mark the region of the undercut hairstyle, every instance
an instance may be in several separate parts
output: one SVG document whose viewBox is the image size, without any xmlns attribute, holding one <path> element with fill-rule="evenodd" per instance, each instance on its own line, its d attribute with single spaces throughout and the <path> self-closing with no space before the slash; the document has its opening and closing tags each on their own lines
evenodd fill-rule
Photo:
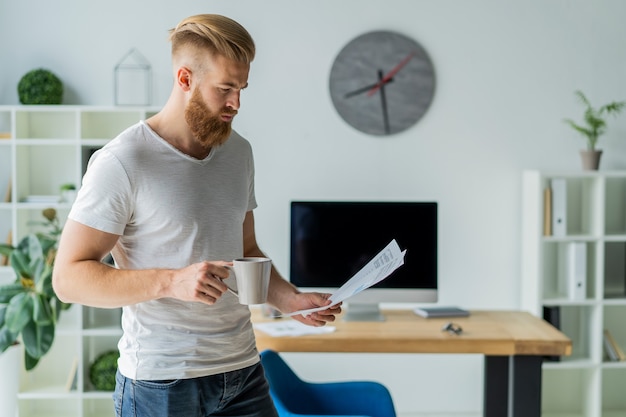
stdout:
<svg viewBox="0 0 626 417">
<path fill-rule="evenodd" d="M 180 50 L 190 47 L 196 51 L 207 51 L 212 54 L 217 54 L 238 62 L 249 64 L 253 61 L 255 54 L 255 45 L 251 36 L 245 28 L 235 21 L 224 16 L 213 14 L 201 14 L 185 18 L 174 28 L 169 31 L 169 39 L 172 45 L 172 56 L 176 56 Z"/>
</svg>

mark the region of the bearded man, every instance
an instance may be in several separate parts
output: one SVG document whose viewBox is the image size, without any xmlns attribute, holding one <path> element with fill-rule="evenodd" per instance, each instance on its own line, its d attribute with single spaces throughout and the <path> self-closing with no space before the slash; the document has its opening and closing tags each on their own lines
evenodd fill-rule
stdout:
<svg viewBox="0 0 626 417">
<path fill-rule="evenodd" d="M 117 416 L 158 417 L 229 415 L 259 417 L 276 416 L 257 351 L 248 307 L 241 304 L 222 281 L 228 277 L 233 258 L 264 255 L 256 243 L 253 210 L 256 206 L 253 157 L 250 143 L 232 129 L 232 121 L 239 110 L 241 93 L 248 85 L 248 75 L 256 48 L 250 35 L 240 24 L 224 16 L 203 14 L 186 18 L 170 31 L 174 82 L 170 97 L 161 112 L 127 129 L 91 157 L 80 191 L 65 224 L 55 262 L 53 286 L 62 301 L 103 308 L 122 308 L 122 336 L 118 344 L 120 355 L 114 403 Z M 329 294 L 301 293 L 272 267 L 267 302 L 284 313 L 328 305 Z M 298 321 L 318 327 L 335 319 L 341 308 L 337 306 L 306 316 L 294 316 Z M 114 257 L 115 267 L 100 262 L 109 252 Z"/>
</svg>

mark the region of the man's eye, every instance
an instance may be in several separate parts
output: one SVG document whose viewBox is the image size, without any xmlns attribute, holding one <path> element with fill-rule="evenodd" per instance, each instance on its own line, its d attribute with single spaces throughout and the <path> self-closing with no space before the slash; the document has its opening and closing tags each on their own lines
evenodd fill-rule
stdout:
<svg viewBox="0 0 626 417">
<path fill-rule="evenodd" d="M 231 89 L 229 88 L 219 88 L 219 91 L 224 94 L 225 94 L 229 93 Z"/>
</svg>

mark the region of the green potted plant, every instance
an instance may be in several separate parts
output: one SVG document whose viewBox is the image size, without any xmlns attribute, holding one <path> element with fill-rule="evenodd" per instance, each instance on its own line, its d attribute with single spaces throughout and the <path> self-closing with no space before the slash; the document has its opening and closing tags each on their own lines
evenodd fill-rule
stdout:
<svg viewBox="0 0 626 417">
<path fill-rule="evenodd" d="M 98 390 L 105 391 L 113 391 L 115 388 L 115 379 L 117 368 L 117 363 L 120 356 L 119 351 L 114 350 L 101 353 L 90 366 L 89 371 L 89 378 L 94 387 Z"/>
<path fill-rule="evenodd" d="M 21 104 L 61 104 L 63 95 L 63 83 L 56 75 L 49 70 L 42 68 L 29 71 L 21 78 L 18 84 L 18 96 Z"/>
<path fill-rule="evenodd" d="M 617 102 L 615 101 L 604 105 L 598 108 L 594 108 L 582 91 L 578 90 L 574 93 L 586 108 L 584 114 L 583 123 L 579 124 L 570 119 L 564 119 L 564 122 L 571 126 L 575 130 L 581 134 L 586 138 L 587 144 L 586 150 L 581 150 L 581 156 L 584 169 L 598 169 L 600 158 L 603 151 L 596 149 L 598 138 L 605 133 L 606 127 L 606 123 L 605 116 L 611 114 L 615 115 L 620 113 L 626 105 L 626 101 Z"/>
<path fill-rule="evenodd" d="M 72 183 L 65 183 L 60 186 L 61 198 L 61 202 L 69 203 L 73 203 L 76 197 L 76 186 Z"/>
<path fill-rule="evenodd" d="M 24 345 L 24 363 L 26 370 L 32 370 L 49 350 L 54 340 L 55 330 L 61 311 L 69 309 L 70 305 L 59 301 L 52 287 L 52 270 L 58 241 L 61 231 L 59 220 L 55 209 L 49 208 L 42 211 L 45 221 L 35 223 L 44 226 L 45 231 L 28 234 L 15 246 L 0 243 L 0 254 L 8 256 L 16 277 L 15 282 L 0 286 L 0 354 L 19 341 Z"/>
</svg>

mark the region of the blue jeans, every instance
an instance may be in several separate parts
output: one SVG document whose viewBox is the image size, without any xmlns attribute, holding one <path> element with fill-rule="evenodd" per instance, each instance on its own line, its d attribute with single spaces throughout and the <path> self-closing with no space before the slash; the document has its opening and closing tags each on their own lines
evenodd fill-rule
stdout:
<svg viewBox="0 0 626 417">
<path fill-rule="evenodd" d="M 269 393 L 269 387 L 265 377 L 262 365 L 258 364 L 240 370 L 204 377 L 166 381 L 156 381 L 134 380 L 125 377 L 118 372 L 116 376 L 116 388 L 113 396 L 116 417 L 206 417 L 211 416 L 256 417 L 279 417 Z"/>
</svg>

